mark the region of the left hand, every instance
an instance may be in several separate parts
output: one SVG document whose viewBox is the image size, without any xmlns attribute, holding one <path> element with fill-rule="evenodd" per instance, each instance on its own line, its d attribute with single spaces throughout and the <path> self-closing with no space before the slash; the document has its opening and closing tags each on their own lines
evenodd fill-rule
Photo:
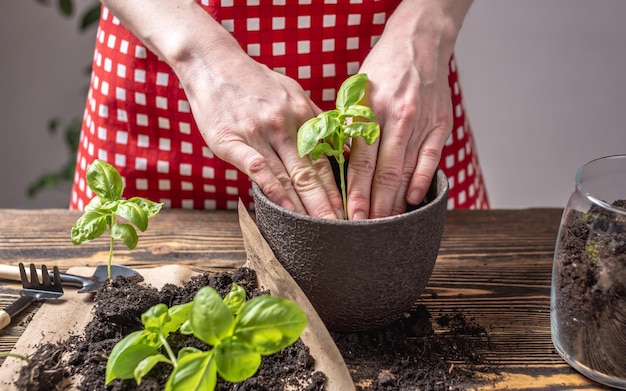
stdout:
<svg viewBox="0 0 626 391">
<path fill-rule="evenodd" d="M 366 73 L 370 82 L 366 102 L 373 110 L 381 127 L 381 138 L 372 146 L 368 146 L 360 139 L 353 140 L 348 168 L 348 214 L 350 219 L 378 218 L 406 212 L 406 203 L 419 204 L 426 194 L 440 159 L 443 147 L 452 130 L 453 117 L 448 79 L 449 63 L 460 24 L 470 2 L 456 0 L 435 2 L 416 0 L 409 0 L 401 3 L 388 22 L 384 32 L 361 66 L 359 73 Z M 466 5 L 465 9 L 454 9 L 462 4 Z M 452 16 L 446 13 L 455 12 Z"/>
</svg>

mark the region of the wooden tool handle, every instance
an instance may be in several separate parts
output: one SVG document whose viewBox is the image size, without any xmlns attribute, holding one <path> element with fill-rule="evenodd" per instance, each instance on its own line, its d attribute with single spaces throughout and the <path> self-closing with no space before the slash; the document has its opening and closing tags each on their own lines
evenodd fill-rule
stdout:
<svg viewBox="0 0 626 391">
<path fill-rule="evenodd" d="M 17 281 L 21 281 L 20 273 L 18 265 L 12 265 L 0 264 L 0 279 L 5 280 Z M 30 267 L 25 267 L 26 274 L 30 280 Z M 42 270 L 38 269 L 38 276 L 40 282 L 42 278 L 41 271 Z"/>
<path fill-rule="evenodd" d="M 6 311 L 2 310 L 0 312 L 0 330 L 4 329 L 6 326 L 10 324 L 11 320 L 11 316 Z"/>
</svg>

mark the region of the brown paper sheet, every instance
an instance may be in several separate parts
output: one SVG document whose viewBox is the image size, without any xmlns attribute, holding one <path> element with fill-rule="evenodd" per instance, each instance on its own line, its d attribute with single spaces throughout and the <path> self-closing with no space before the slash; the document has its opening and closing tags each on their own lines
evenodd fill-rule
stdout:
<svg viewBox="0 0 626 391">
<path fill-rule="evenodd" d="M 247 266 L 256 270 L 260 285 L 276 294 L 296 302 L 306 312 L 308 319 L 308 325 L 301 338 L 308 347 L 316 362 L 315 368 L 325 373 L 327 377 L 326 389 L 330 391 L 348 391 L 354 389 L 354 385 L 343 359 L 326 328 L 303 292 L 274 256 L 245 207 L 240 203 L 239 212 L 240 222 L 247 254 Z M 75 288 L 67 288 L 62 299 L 46 301 L 35 314 L 24 332 L 16 344 L 11 353 L 26 356 L 31 355 L 41 343 L 60 341 L 73 334 L 80 334 L 92 317 L 93 300 L 90 294 L 78 294 Z M 147 269 L 136 269 L 144 277 L 144 282 L 158 289 L 167 283 L 171 283 L 180 285 L 191 278 L 196 272 L 179 264 Z M 9 356 L 0 368 L 0 390 L 17 390 L 14 384 L 25 361 Z M 69 273 L 88 276 L 93 274 L 94 269 L 86 267 L 75 267 L 68 270 Z M 76 389 L 68 385 L 68 390 Z"/>
<path fill-rule="evenodd" d="M 290 275 L 282 266 L 275 257 L 272 251 L 244 206 L 240 201 L 239 206 L 239 219 L 247 255 L 247 266 L 255 270 L 260 285 L 269 290 L 273 294 L 281 296 L 296 302 L 301 307 L 308 317 L 308 324 L 301 337 L 302 341 L 308 346 L 311 354 L 315 360 L 315 368 L 325 373 L 327 377 L 326 389 L 330 391 L 347 391 L 356 389 L 344 360 L 323 322 L 304 293 Z"/>
<path fill-rule="evenodd" d="M 11 353 L 28 356 L 35 352 L 38 345 L 48 342 L 55 342 L 65 339 L 71 335 L 81 333 L 86 325 L 92 318 L 91 311 L 93 307 L 92 294 L 79 294 L 75 288 L 66 288 L 63 296 L 57 300 L 49 300 L 43 303 L 41 307 L 35 314 L 13 349 Z M 166 266 L 148 269 L 138 269 L 145 282 L 159 289 L 167 283 L 181 284 L 190 279 L 196 273 L 187 267 L 176 265 Z M 0 368 L 0 390 L 18 390 L 14 385 L 24 361 L 13 357 L 8 357 Z M 72 274 L 88 276 L 93 274 L 94 268 L 80 267 L 74 267 L 67 271 Z"/>
</svg>

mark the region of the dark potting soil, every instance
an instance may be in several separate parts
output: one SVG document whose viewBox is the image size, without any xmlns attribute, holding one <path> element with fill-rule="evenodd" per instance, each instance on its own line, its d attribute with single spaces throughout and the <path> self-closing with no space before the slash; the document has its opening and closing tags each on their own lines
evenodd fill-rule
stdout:
<svg viewBox="0 0 626 391">
<path fill-rule="evenodd" d="M 585 213 L 572 209 L 565 218 L 558 247 L 554 278 L 555 287 L 560 293 L 555 296 L 555 309 L 561 347 L 569 354 L 572 359 L 592 369 L 617 378 L 626 378 L 626 274 L 626 218 L 608 214 L 606 210 L 594 205 Z M 626 211 L 626 200 L 617 200 L 613 205 Z"/>
<path fill-rule="evenodd" d="M 423 306 L 419 306 L 402 319 L 383 329 L 357 333 L 332 334 L 349 368 L 358 390 L 463 390 L 463 385 L 473 380 L 476 371 L 495 373 L 483 355 L 489 348 L 489 337 L 484 329 L 460 312 L 438 318 L 438 332 L 434 331 L 430 312 Z M 158 364 L 138 386 L 133 380 L 115 380 L 107 387 L 103 386 L 107 357 L 116 342 L 129 333 L 142 328 L 140 317 L 151 306 L 161 302 L 170 306 L 190 301 L 200 288 L 207 285 L 214 287 L 222 296 L 229 292 L 233 282 L 243 286 L 251 297 L 264 293 L 257 289 L 254 271 L 242 267 L 233 272 L 198 276 L 182 287 L 167 284 L 161 291 L 138 284 L 137 278 L 119 278 L 106 285 L 96 295 L 94 318 L 85 329 L 85 335 L 72 337 L 60 343 L 41 345 L 27 366 L 23 367 L 16 387 L 26 390 L 49 390 L 64 379 L 79 374 L 82 380 L 79 390 L 162 390 L 171 369 L 167 364 Z M 217 390 L 322 390 L 325 379 L 324 374 L 314 370 L 314 362 L 305 345 L 299 342 L 273 356 L 264 357 L 260 368 L 256 375 L 242 383 L 232 384 L 219 380 Z M 170 341 L 174 350 L 190 345 L 203 349 L 209 348 L 192 337 L 173 333 Z"/>
</svg>

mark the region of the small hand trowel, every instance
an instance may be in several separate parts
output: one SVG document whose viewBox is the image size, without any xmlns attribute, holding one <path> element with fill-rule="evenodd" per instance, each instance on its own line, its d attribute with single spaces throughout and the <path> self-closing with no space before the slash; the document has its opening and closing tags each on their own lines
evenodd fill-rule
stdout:
<svg viewBox="0 0 626 391">
<path fill-rule="evenodd" d="M 92 276 L 81 276 L 65 273 L 60 273 L 60 278 L 63 286 L 72 286 L 79 287 L 78 293 L 87 293 L 97 291 L 99 287 L 107 281 L 108 277 L 107 265 L 98 265 L 95 270 Z M 0 265 L 0 279 L 16 281 L 20 281 L 20 274 L 18 266 L 8 265 Z M 130 277 L 139 274 L 136 270 L 120 265 L 111 265 L 111 275 L 113 279 L 119 276 Z"/>
</svg>

